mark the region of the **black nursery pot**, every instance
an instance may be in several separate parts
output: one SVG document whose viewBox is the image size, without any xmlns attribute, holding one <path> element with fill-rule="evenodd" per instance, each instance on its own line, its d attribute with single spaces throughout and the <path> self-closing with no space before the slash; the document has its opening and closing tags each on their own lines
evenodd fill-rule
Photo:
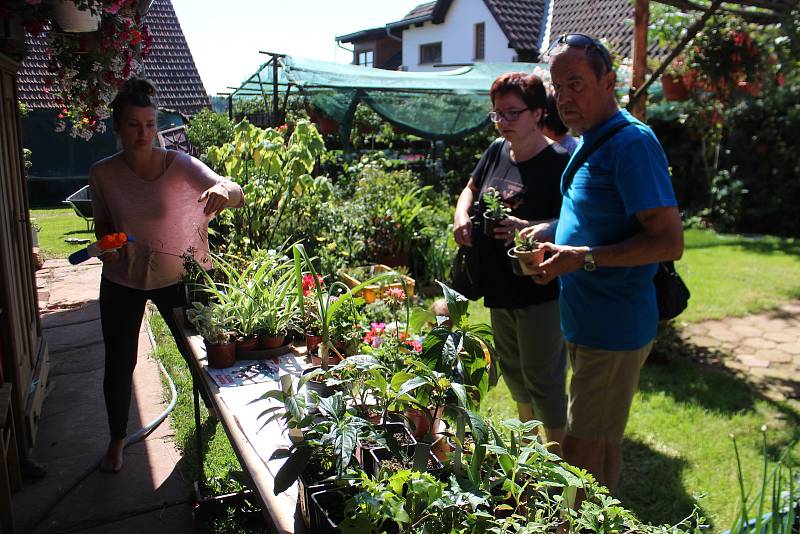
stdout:
<svg viewBox="0 0 800 534">
<path fill-rule="evenodd" d="M 365 471 L 372 476 L 377 476 L 381 468 L 382 461 L 392 459 L 394 455 L 387 449 L 382 447 L 369 450 L 369 455 L 371 458 L 370 472 L 365 466 Z M 428 464 L 425 471 L 431 474 L 436 475 L 440 474 L 443 469 L 443 465 L 429 449 L 427 454 Z M 418 444 L 407 446 L 402 448 L 410 464 L 407 468 L 412 468 L 416 447 L 425 445 Z"/>
<path fill-rule="evenodd" d="M 334 394 L 334 390 L 323 382 L 318 382 L 312 379 L 307 381 L 304 386 L 307 393 L 311 391 L 315 391 L 321 398 L 325 398 L 329 397 Z M 315 367 L 310 367 L 304 370 L 302 374 L 305 375 L 310 373 L 320 368 L 319 366 L 313 366 Z"/>
<path fill-rule="evenodd" d="M 317 516 L 314 511 L 311 498 L 314 493 L 335 489 L 335 482 L 331 481 L 321 481 L 315 480 L 306 473 L 301 473 L 298 479 L 298 504 L 305 527 L 311 532 L 317 532 L 318 525 L 317 522 Z"/>
<path fill-rule="evenodd" d="M 354 456 L 366 473 L 375 474 L 376 470 L 373 470 L 373 457 L 370 453 L 371 450 L 378 449 L 386 449 L 378 445 L 369 445 L 361 444 L 359 440 Z M 405 436 L 405 440 L 411 444 L 417 443 L 416 441 L 405 425 L 401 422 L 389 422 L 384 427 L 389 436 L 397 433 L 401 433 Z"/>
<path fill-rule="evenodd" d="M 484 235 L 488 237 L 494 239 L 496 234 L 494 232 L 495 228 L 499 227 L 500 223 L 506 219 L 506 217 L 496 218 L 492 218 L 488 216 L 484 212 L 483 219 L 483 227 Z"/>
</svg>

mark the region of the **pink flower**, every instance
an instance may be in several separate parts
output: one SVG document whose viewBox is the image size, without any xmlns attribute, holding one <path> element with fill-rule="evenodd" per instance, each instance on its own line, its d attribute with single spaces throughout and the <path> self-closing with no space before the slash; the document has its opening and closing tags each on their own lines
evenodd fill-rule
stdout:
<svg viewBox="0 0 800 534">
<path fill-rule="evenodd" d="M 385 297 L 390 303 L 397 304 L 403 303 L 406 297 L 405 293 L 402 288 L 391 287 L 386 290 Z"/>
</svg>

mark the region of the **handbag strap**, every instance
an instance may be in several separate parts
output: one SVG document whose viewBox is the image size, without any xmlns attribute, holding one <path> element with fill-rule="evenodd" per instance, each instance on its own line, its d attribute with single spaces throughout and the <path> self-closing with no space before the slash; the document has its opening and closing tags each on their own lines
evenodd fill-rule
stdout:
<svg viewBox="0 0 800 534">
<path fill-rule="evenodd" d="M 614 126 L 606 132 L 590 146 L 587 149 L 582 147 L 570 161 L 562 177 L 562 195 L 566 194 L 577 171 L 585 162 L 591 154 L 595 152 L 598 148 L 624 128 L 631 125 L 631 122 L 625 121 L 624 123 Z"/>
</svg>

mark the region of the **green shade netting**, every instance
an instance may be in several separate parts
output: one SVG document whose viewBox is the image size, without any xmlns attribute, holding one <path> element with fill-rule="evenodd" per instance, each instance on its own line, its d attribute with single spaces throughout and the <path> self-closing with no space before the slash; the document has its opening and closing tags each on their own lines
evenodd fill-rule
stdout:
<svg viewBox="0 0 800 534">
<path fill-rule="evenodd" d="M 388 122 L 403 130 L 425 138 L 446 140 L 462 137 L 487 125 L 490 106 L 488 95 L 492 82 L 501 74 L 514 71 L 533 72 L 549 80 L 546 63 L 499 63 L 479 64 L 434 72 L 405 72 L 368 68 L 355 65 L 283 56 L 278 60 L 277 87 L 279 93 L 285 93 L 293 88 L 301 93 L 319 113 L 340 123 L 343 140 L 349 138 L 356 106 L 360 103 L 367 105 Z M 264 64 L 232 93 L 233 97 L 260 97 L 268 99 L 273 91 L 273 59 Z M 630 79 L 630 69 L 621 68 L 618 73 L 620 95 L 628 93 L 625 81 Z M 650 88 L 660 94 L 659 85 Z"/>
<path fill-rule="evenodd" d="M 513 71 L 533 72 L 536 67 L 546 67 L 542 64 L 520 63 L 503 63 L 481 64 L 438 72 L 404 72 L 367 68 L 359 66 L 283 56 L 278 71 L 278 91 L 284 93 L 292 87 L 300 92 L 317 111 L 341 124 L 343 137 L 348 137 L 356 107 L 359 102 L 369 106 L 388 122 L 406 131 L 426 138 L 439 139 L 457 138 L 487 126 L 490 107 L 488 96 L 491 83 L 502 73 Z M 273 92 L 273 65 L 269 62 L 263 65 L 234 92 L 233 96 L 263 96 Z"/>
</svg>

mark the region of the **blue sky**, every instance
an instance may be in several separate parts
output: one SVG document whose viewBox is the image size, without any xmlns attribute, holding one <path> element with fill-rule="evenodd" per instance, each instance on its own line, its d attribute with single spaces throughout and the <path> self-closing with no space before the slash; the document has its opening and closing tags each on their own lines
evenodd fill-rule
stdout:
<svg viewBox="0 0 800 534">
<path fill-rule="evenodd" d="M 207 91 L 211 94 L 226 90 L 226 86 L 235 86 L 254 72 L 267 56 L 257 53 L 261 50 L 339 62 L 351 62 L 352 56 L 337 46 L 333 37 L 399 20 L 414 7 L 426 0 L 176 0 L 171 0 Z"/>
</svg>

